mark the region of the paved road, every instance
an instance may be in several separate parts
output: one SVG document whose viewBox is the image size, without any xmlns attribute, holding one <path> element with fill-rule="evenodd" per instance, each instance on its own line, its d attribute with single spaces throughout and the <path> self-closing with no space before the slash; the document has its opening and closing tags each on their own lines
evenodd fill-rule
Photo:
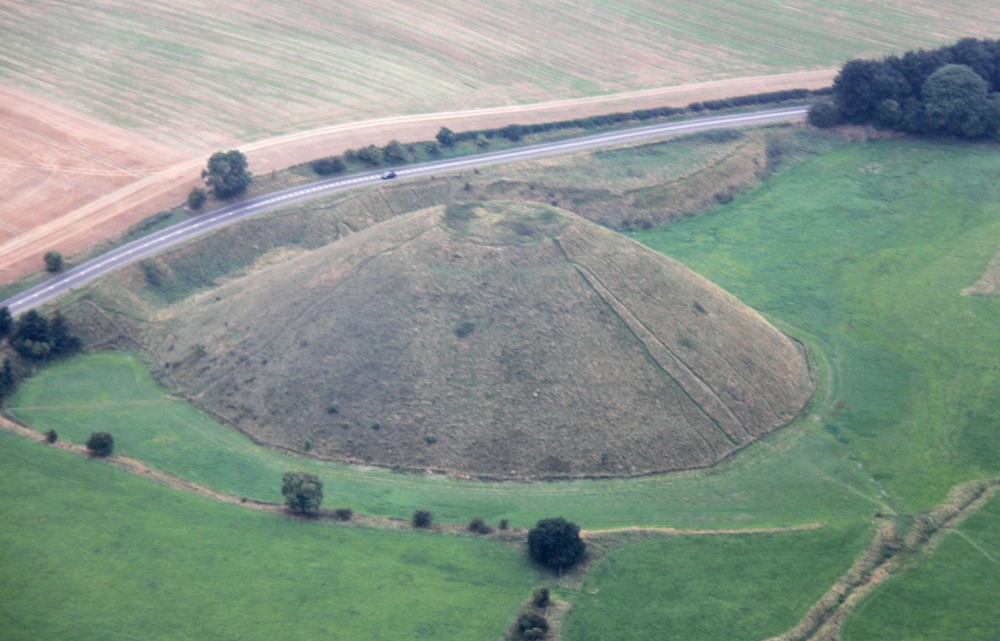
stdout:
<svg viewBox="0 0 1000 641">
<path fill-rule="evenodd" d="M 312 198 L 381 183 L 382 170 L 320 181 L 276 192 L 211 211 L 119 247 L 79 265 L 21 293 L 0 302 L 0 307 L 9 307 L 12 314 L 16 315 L 47 302 L 118 268 L 190 240 L 202 234 L 257 214 Z M 722 116 L 714 116 L 637 128 L 453 159 L 411 165 L 394 169 L 399 179 L 430 176 L 491 165 L 527 160 L 631 142 L 640 142 L 672 135 L 722 128 L 798 120 L 806 116 L 807 106 L 794 107 Z"/>
</svg>

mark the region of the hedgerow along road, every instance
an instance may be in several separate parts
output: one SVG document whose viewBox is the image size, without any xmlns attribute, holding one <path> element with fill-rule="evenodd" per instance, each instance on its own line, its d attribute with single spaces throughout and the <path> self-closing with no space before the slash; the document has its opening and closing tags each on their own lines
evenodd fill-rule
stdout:
<svg viewBox="0 0 1000 641">
<path fill-rule="evenodd" d="M 313 198 L 376 184 L 383 179 L 384 169 L 318 181 L 246 200 L 205 213 L 118 247 L 0 302 L 0 307 L 7 307 L 16 315 L 50 301 L 105 274 L 211 231 L 264 212 Z M 715 129 L 800 120 L 806 116 L 808 105 L 746 113 L 707 117 L 648 126 L 457 158 L 410 165 L 395 168 L 396 179 L 416 178 L 499 164 L 528 160 L 626 143 L 640 142 L 667 136 Z"/>
</svg>

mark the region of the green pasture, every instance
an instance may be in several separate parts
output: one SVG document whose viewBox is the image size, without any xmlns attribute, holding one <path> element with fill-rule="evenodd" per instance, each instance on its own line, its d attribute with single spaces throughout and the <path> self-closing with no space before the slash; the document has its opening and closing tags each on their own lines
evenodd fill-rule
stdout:
<svg viewBox="0 0 1000 641">
<path fill-rule="evenodd" d="M 624 480 L 521 483 L 481 483 L 325 463 L 302 457 L 287 456 L 255 444 L 159 387 L 139 360 L 123 353 L 89 354 L 51 365 L 25 382 L 9 402 L 10 412 L 18 419 L 42 431 L 54 428 L 63 439 L 82 444 L 92 431 L 109 431 L 115 436 L 117 451 L 142 460 L 161 470 L 228 493 L 279 502 L 281 473 L 293 467 L 317 473 L 325 482 L 325 505 L 350 507 L 361 512 L 407 518 L 416 507 L 430 509 L 438 520 L 463 523 L 478 515 L 492 522 L 508 517 L 513 525 L 531 526 L 540 518 L 560 514 L 590 528 L 643 524 L 683 527 L 754 527 L 812 522 L 852 520 L 881 508 L 876 486 L 848 463 L 837 459 L 838 444 L 812 420 L 782 431 L 713 470 Z"/>
<path fill-rule="evenodd" d="M 670 536 L 638 543 L 615 551 L 600 559 L 589 572 L 580 592 L 569 595 L 573 603 L 564 627 L 566 637 L 578 641 L 630 641 L 691 640 L 757 641 L 778 635 L 792 628 L 832 584 L 858 559 L 874 532 L 869 523 L 839 528 L 828 527 L 813 531 L 721 536 Z"/>
<path fill-rule="evenodd" d="M 981 511 L 948 535 L 930 558 L 914 569 L 885 583 L 847 619 L 841 637 L 846 641 L 877 639 L 888 641 L 947 641 L 958 639 L 965 641 L 995 641 L 1000 630 L 1000 501 L 994 499 Z"/>
<path fill-rule="evenodd" d="M 1000 155 L 995 147 L 886 141 L 842 146 L 789 169 L 747 197 L 703 216 L 635 235 L 636 239 L 677 259 L 771 317 L 788 323 L 822 343 L 835 373 L 834 397 L 821 416 L 823 427 L 842 451 L 836 455 L 868 475 L 896 510 L 910 512 L 926 509 L 942 500 L 948 488 L 957 482 L 995 474 L 1000 466 L 1000 302 L 996 298 L 961 296 L 960 291 L 980 278 L 1000 242 Z"/>
<path fill-rule="evenodd" d="M 479 641 L 498 638 L 515 615 L 536 577 L 522 556 L 502 544 L 463 537 L 346 528 L 264 514 L 175 491 L 105 465 L 6 433 L 0 435 L 0 598 L 0 638 L 10 641 L 65 640 L 169 640 L 460 639 Z"/>
</svg>

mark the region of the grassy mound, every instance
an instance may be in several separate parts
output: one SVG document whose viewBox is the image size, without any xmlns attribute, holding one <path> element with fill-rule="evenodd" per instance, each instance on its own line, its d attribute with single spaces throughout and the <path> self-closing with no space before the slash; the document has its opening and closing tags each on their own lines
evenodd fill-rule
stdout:
<svg viewBox="0 0 1000 641">
<path fill-rule="evenodd" d="M 441 469 L 495 476 L 567 476 L 630 474 L 707 466 L 793 419 L 814 387 L 807 362 L 793 342 L 732 296 L 673 261 L 565 211 L 536 204 L 466 203 L 402 216 L 295 259 L 263 269 L 165 309 L 147 327 L 146 342 L 167 360 L 168 373 L 190 394 L 261 441 L 301 451 L 307 442 L 318 455 L 382 465 Z"/>
</svg>

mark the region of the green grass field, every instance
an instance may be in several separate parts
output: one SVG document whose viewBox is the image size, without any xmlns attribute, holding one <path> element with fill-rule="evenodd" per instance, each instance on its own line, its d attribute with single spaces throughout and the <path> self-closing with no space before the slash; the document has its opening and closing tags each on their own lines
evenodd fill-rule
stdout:
<svg viewBox="0 0 1000 641">
<path fill-rule="evenodd" d="M 499 543 L 450 536 L 353 529 L 259 513 L 178 492 L 92 461 L 6 433 L 0 433 L 0 515 L 0 638 L 11 641 L 63 640 L 344 639 L 464 639 L 479 641 L 500 637 L 528 594 L 536 576 L 521 555 Z"/>
<path fill-rule="evenodd" d="M 673 536 L 638 543 L 613 552 L 598 561 L 587 576 L 580 592 L 569 595 L 573 604 L 565 623 L 565 637 L 574 641 L 636 641 L 672 639 L 699 641 L 758 641 L 788 631 L 861 554 L 874 532 L 868 523 L 841 528 L 824 528 L 816 531 L 728 536 Z"/>
<path fill-rule="evenodd" d="M 993 499 L 983 510 L 950 533 L 929 559 L 914 569 L 882 585 L 845 623 L 842 636 L 845 641 L 861 641 L 869 639 L 888 641 L 947 641 L 958 639 L 965 641 L 994 641 L 1000 629 L 1000 501 Z"/>
<path fill-rule="evenodd" d="M 812 421 L 780 432 L 713 470 L 627 480 L 489 484 L 393 473 L 386 470 L 345 466 L 286 456 L 256 445 L 183 401 L 173 399 L 151 379 L 141 362 L 121 352 L 80 356 L 48 367 L 24 383 L 8 404 L 14 417 L 40 430 L 55 429 L 63 439 L 82 444 L 92 431 L 110 431 L 115 437 L 119 452 L 142 460 L 164 471 L 233 494 L 274 501 L 280 500 L 280 476 L 289 467 L 316 472 L 325 482 L 326 506 L 346 506 L 370 514 L 408 517 L 415 508 L 429 508 L 440 521 L 464 522 L 477 515 L 492 521 L 508 517 L 514 525 L 530 526 L 540 518 L 561 514 L 591 528 L 644 524 L 684 527 L 755 527 L 821 521 L 844 521 L 864 517 L 880 507 L 875 486 L 836 456 L 837 444 Z"/>
<path fill-rule="evenodd" d="M 635 235 L 637 239 L 673 257 L 740 297 L 752 307 L 818 337 L 836 369 L 835 405 L 822 416 L 824 428 L 842 448 L 842 455 L 870 476 L 897 510 L 911 512 L 932 507 L 957 482 L 994 474 L 1000 469 L 1000 403 L 1000 304 L 995 298 L 961 297 L 959 291 L 978 280 L 1000 242 L 1000 174 L 996 148 L 914 142 L 872 142 L 838 148 L 787 170 L 750 196 L 707 215 Z"/>
</svg>

